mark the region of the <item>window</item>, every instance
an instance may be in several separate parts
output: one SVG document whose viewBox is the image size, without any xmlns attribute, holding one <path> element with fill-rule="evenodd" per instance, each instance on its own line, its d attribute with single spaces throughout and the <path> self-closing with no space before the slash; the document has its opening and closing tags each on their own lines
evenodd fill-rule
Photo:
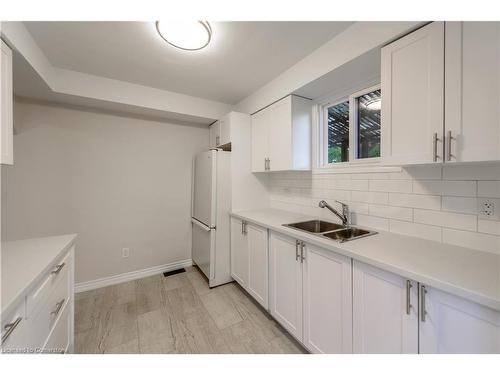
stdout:
<svg viewBox="0 0 500 375">
<path fill-rule="evenodd" d="M 350 95 L 348 99 L 344 99 L 333 104 L 329 103 L 323 106 L 322 136 L 323 142 L 323 164 L 334 164 L 360 160 L 367 161 L 371 159 L 380 157 L 380 126 L 381 92 L 380 87 L 376 86 Z"/>
<path fill-rule="evenodd" d="M 357 149 L 357 158 L 360 159 L 378 157 L 380 156 L 380 121 L 381 99 L 381 90 L 379 89 L 355 98 L 356 117 Z"/>
<path fill-rule="evenodd" d="M 328 163 L 348 162 L 349 144 L 349 101 L 345 101 L 329 107 L 327 108 L 328 127 Z"/>
</svg>

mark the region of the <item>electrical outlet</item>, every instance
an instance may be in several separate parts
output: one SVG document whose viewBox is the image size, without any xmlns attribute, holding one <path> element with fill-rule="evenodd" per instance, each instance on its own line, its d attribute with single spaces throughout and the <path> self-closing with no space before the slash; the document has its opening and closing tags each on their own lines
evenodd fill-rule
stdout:
<svg viewBox="0 0 500 375">
<path fill-rule="evenodd" d="M 479 217 L 483 219 L 495 220 L 499 220 L 499 215 L 498 208 L 499 200 L 490 198 L 478 198 L 478 209 Z"/>
<path fill-rule="evenodd" d="M 122 258 L 128 258 L 130 254 L 130 252 L 129 248 L 122 248 Z"/>
</svg>

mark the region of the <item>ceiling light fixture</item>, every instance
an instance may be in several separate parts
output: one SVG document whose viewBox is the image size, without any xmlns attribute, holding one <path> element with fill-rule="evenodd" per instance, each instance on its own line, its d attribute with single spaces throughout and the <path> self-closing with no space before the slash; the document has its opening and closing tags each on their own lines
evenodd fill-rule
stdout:
<svg viewBox="0 0 500 375">
<path fill-rule="evenodd" d="M 206 47 L 210 43 L 212 35 L 212 30 L 210 24 L 206 21 L 156 21 L 156 28 L 159 34 L 166 42 L 175 47 L 183 50 L 194 51 L 202 49 Z"/>
</svg>

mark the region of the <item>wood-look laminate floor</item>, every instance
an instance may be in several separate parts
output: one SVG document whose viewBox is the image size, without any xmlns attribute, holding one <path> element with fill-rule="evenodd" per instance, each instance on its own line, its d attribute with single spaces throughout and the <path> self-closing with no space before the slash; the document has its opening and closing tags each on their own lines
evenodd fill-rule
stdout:
<svg viewBox="0 0 500 375">
<path fill-rule="evenodd" d="M 206 281 L 196 267 L 188 267 L 187 272 L 167 277 L 159 275 L 76 294 L 75 303 L 75 353 L 277 353 L 305 353 L 300 345 L 288 334 L 235 283 L 227 284 L 210 290 Z"/>
</svg>

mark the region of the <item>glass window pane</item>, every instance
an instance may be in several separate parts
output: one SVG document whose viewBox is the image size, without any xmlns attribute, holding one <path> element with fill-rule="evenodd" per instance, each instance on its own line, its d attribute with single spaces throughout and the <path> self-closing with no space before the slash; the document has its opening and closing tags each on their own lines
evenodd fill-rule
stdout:
<svg viewBox="0 0 500 375">
<path fill-rule="evenodd" d="M 381 98 L 381 90 L 379 89 L 361 96 L 357 98 L 357 108 L 358 112 L 357 121 L 358 147 L 357 158 L 361 159 L 364 158 L 380 157 L 380 120 Z"/>
<path fill-rule="evenodd" d="M 327 108 L 328 118 L 328 163 L 332 163 L 345 162 L 349 160 L 349 102 L 346 101 Z"/>
</svg>

